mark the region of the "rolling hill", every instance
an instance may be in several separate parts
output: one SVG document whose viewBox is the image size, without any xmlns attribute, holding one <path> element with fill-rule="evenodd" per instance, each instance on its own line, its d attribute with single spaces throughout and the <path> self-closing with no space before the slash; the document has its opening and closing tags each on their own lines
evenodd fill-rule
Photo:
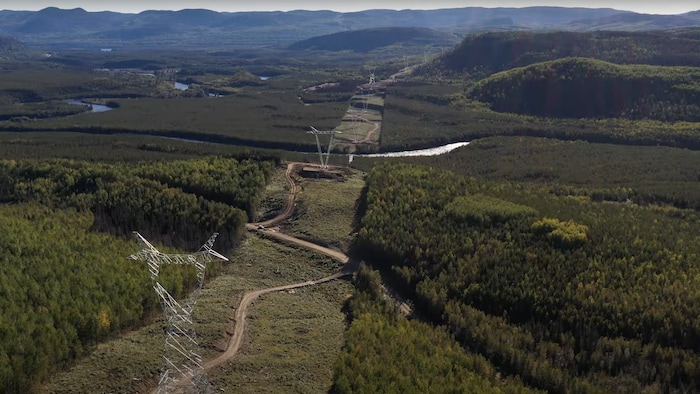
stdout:
<svg viewBox="0 0 700 394">
<path fill-rule="evenodd" d="M 50 7 L 39 11 L 0 11 L 0 34 L 17 37 L 28 45 L 45 49 L 114 47 L 119 48 L 235 48 L 268 46 L 283 47 L 313 37 L 346 31 L 388 27 L 420 27 L 464 34 L 495 30 L 580 30 L 601 29 L 613 25 L 619 30 L 647 30 L 672 27 L 700 26 L 700 14 L 690 13 L 672 18 L 667 16 L 645 15 L 605 8 L 597 9 L 553 7 L 499 8 L 470 7 L 434 10 L 371 10 L 347 13 L 327 11 L 253 12 L 226 13 L 200 9 L 186 9 L 178 11 L 146 11 L 136 14 L 126 14 L 111 12 L 88 12 L 80 8 L 64 9 Z"/>
<path fill-rule="evenodd" d="M 15 59 L 27 57 L 31 55 L 31 51 L 21 42 L 11 37 L 6 37 L 0 36 L 0 60 Z"/>
<path fill-rule="evenodd" d="M 609 31 L 587 32 L 499 32 L 485 33 L 468 36 L 450 53 L 438 60 L 437 67 L 450 72 L 476 72 L 487 75 L 491 73 L 551 60 L 567 57 L 587 57 L 620 64 L 645 64 L 679 66 L 700 66 L 700 53 L 696 50 L 700 45 L 700 28 L 689 28 L 663 31 L 635 32 L 613 32 Z"/>
<path fill-rule="evenodd" d="M 568 23 L 569 30 L 579 30 L 583 31 L 592 30 L 608 30 L 615 31 L 619 30 L 632 31 L 640 31 L 664 29 L 669 29 L 698 26 L 700 16 L 695 13 L 689 13 L 680 15 L 662 15 L 640 14 L 621 14 L 595 19 L 585 19 Z"/>
<path fill-rule="evenodd" d="M 488 104 L 496 111 L 557 118 L 605 118 L 618 117 L 634 119 L 653 119 L 667 121 L 700 121 L 700 68 L 638 65 L 620 65 L 587 58 L 565 58 L 557 60 L 535 64 L 498 73 L 477 83 L 468 94 L 471 98 Z"/>
<path fill-rule="evenodd" d="M 367 52 L 392 45 L 413 46 L 453 45 L 457 42 L 457 38 L 451 34 L 427 28 L 409 27 L 388 27 L 386 28 L 376 28 L 360 30 L 339 32 L 328 35 L 320 36 L 297 42 L 289 46 L 288 49 L 297 50 L 310 50 L 341 51 L 346 50 L 358 52 Z"/>
</svg>

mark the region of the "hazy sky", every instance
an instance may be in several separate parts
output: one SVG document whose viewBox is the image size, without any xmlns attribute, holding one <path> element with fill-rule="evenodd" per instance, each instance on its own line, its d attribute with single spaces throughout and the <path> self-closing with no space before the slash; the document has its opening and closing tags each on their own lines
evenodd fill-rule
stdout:
<svg viewBox="0 0 700 394">
<path fill-rule="evenodd" d="M 534 1 L 523 0 L 509 1 L 494 0 L 488 1 L 465 1 L 433 0 L 429 1 L 401 0 L 380 1 L 358 0 L 331 1 L 305 0 L 272 0 L 244 1 L 232 0 L 68 0 L 0 0 L 0 9 L 21 10 L 37 10 L 51 6 L 67 9 L 80 7 L 88 11 L 102 11 L 106 10 L 129 13 L 136 13 L 146 10 L 178 10 L 188 8 L 203 8 L 218 11 L 265 11 L 280 10 L 285 11 L 299 9 L 318 10 L 327 9 L 344 12 L 378 8 L 389 9 L 428 9 L 478 6 L 485 7 L 522 7 L 538 5 L 546 5 L 567 7 L 612 8 L 643 13 L 664 14 L 677 14 L 700 9 L 700 3 L 696 0 L 669 0 L 665 1 L 625 0 L 580 0 Z"/>
</svg>

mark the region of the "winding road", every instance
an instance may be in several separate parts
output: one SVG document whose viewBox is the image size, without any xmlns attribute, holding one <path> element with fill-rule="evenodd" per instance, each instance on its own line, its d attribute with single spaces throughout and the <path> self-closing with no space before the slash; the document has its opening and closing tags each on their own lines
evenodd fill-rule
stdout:
<svg viewBox="0 0 700 394">
<path fill-rule="evenodd" d="M 254 300 L 264 294 L 315 285 L 331 281 L 349 274 L 345 272 L 341 271 L 324 278 L 293 284 L 253 291 L 249 291 L 245 293 L 236 311 L 234 321 L 235 326 L 234 331 L 227 348 L 225 352 L 209 362 L 205 363 L 204 368 L 207 371 L 218 366 L 231 359 L 236 355 L 241 346 L 245 329 L 245 325 L 248 307 L 252 304 Z"/>
<path fill-rule="evenodd" d="M 279 223 L 291 216 L 294 210 L 294 203 L 298 189 L 298 188 L 292 177 L 297 168 L 303 165 L 311 165 L 306 163 L 292 162 L 288 164 L 285 174 L 285 177 L 290 186 L 290 189 L 285 207 L 278 215 L 273 218 L 263 222 L 247 223 L 245 227 L 249 230 L 265 229 L 265 228 Z"/>
<path fill-rule="evenodd" d="M 361 140 L 356 142 L 357 143 L 372 143 L 371 138 L 374 133 L 380 128 L 380 123 L 376 122 L 373 122 L 359 115 L 354 114 L 350 114 L 346 117 L 353 119 L 361 120 L 360 121 L 372 124 L 374 126 L 371 130 L 367 132 L 366 136 Z"/>
<path fill-rule="evenodd" d="M 224 353 L 204 364 L 205 372 L 217 367 L 234 358 L 238 352 L 242 344 L 247 322 L 246 318 L 248 309 L 257 298 L 265 294 L 321 284 L 352 274 L 357 268 L 359 264 L 348 264 L 350 258 L 341 252 L 290 236 L 267 228 L 269 226 L 274 226 L 291 216 L 294 210 L 294 203 L 298 188 L 292 177 L 293 173 L 300 167 L 304 165 L 308 166 L 312 164 L 293 162 L 288 164 L 285 176 L 290 186 L 289 194 L 285 208 L 275 217 L 266 221 L 246 224 L 246 228 L 251 231 L 255 231 L 269 237 L 298 245 L 319 252 L 332 258 L 344 265 L 340 271 L 319 279 L 275 287 L 245 292 L 236 310 L 231 337 Z"/>
</svg>

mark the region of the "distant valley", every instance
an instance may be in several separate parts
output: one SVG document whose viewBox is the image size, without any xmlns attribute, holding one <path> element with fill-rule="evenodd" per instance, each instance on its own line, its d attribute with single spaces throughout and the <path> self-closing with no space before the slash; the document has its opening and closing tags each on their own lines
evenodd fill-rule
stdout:
<svg viewBox="0 0 700 394">
<path fill-rule="evenodd" d="M 35 12 L 0 11 L 0 238 L 0 393 L 115 393 L 186 392 L 176 385 L 201 383 L 201 392 L 234 393 L 575 393 L 700 393 L 700 66 L 700 11 L 677 15 L 646 15 L 609 9 L 536 7 L 528 8 L 466 8 L 426 11 L 373 10 L 351 13 L 324 11 L 220 13 L 206 10 L 154 11 L 131 14 L 50 8 Z M 202 253 L 215 250 L 231 262 L 208 261 L 205 273 Z M 153 255 L 146 263 L 125 257 Z"/>
<path fill-rule="evenodd" d="M 126 14 L 111 12 L 88 12 L 80 8 L 67 10 L 52 7 L 37 11 L 0 11 L 0 36 L 14 37 L 30 46 L 46 49 L 107 48 L 129 50 L 152 48 L 237 48 L 284 47 L 313 37 L 342 32 L 383 27 L 410 27 L 432 29 L 462 36 L 473 32 L 528 30 L 534 31 L 551 30 L 581 31 L 610 29 L 626 31 L 638 31 L 700 26 L 700 12 L 692 12 L 681 15 L 647 15 L 609 9 L 564 8 L 559 7 L 497 8 L 490 9 L 473 7 L 435 10 L 371 10 L 348 13 L 325 11 L 257 12 L 226 13 L 200 9 L 189 9 L 178 11 L 145 11 L 138 14 Z"/>
</svg>

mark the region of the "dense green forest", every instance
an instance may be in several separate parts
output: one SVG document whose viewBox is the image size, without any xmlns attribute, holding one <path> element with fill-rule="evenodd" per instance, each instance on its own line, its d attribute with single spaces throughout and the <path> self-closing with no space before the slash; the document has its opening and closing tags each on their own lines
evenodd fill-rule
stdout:
<svg viewBox="0 0 700 394">
<path fill-rule="evenodd" d="M 467 147 L 455 151 L 448 155 L 398 159 L 407 162 L 443 168 L 463 175 L 491 181 L 515 181 L 535 183 L 550 188 L 551 192 L 560 195 L 584 196 L 596 201 L 630 202 L 641 205 L 657 204 L 700 210 L 700 188 L 699 179 L 700 152 L 678 148 L 597 144 L 580 141 L 564 141 L 551 139 L 527 137 L 491 137 L 474 141 Z M 370 159 L 356 158 L 352 165 L 368 170 L 375 164 Z"/>
<path fill-rule="evenodd" d="M 347 304 L 348 330 L 342 356 L 335 364 L 334 392 L 454 392 L 655 393 L 700 391 L 700 297 L 700 272 L 696 264 L 700 251 L 700 171 L 698 30 L 643 33 L 487 33 L 467 37 L 458 48 L 388 87 L 381 121 L 380 150 L 401 150 L 469 140 L 471 145 L 441 157 L 391 159 L 405 164 L 384 165 L 383 160 L 357 157 L 353 165 L 368 171 L 366 192 L 358 204 L 358 228 L 344 237 L 357 237 L 353 252 L 376 270 L 362 268 L 354 280 L 357 290 Z M 6 252 L 0 274 L 0 392 L 29 392 L 54 371 L 68 367 L 98 343 L 144 323 L 156 313 L 157 303 L 143 266 L 123 259 L 138 248 L 130 233 L 136 230 L 165 250 L 194 250 L 215 231 L 220 233 L 215 248 L 225 254 L 240 243 L 245 225 L 261 207 L 261 194 L 281 160 L 317 161 L 301 152 L 316 150 L 309 126 L 330 130 L 340 124 L 369 67 L 382 77 L 425 59 L 410 56 L 378 62 L 366 53 L 316 51 L 313 60 L 274 49 L 198 53 L 60 53 L 39 60 L 0 63 L 0 222 L 5 227 L 0 242 Z M 188 269 L 163 270 L 164 285 L 176 296 L 185 296 L 195 277 Z M 385 289 L 396 290 L 415 307 L 410 319 L 399 315 Z M 100 114 L 65 102 L 74 97 L 114 108 Z M 323 212 L 310 215 L 302 197 L 295 218 L 327 217 Z M 174 89 L 174 80 L 191 85 L 187 90 Z M 275 210 L 284 198 L 267 197 Z"/>
<path fill-rule="evenodd" d="M 84 65 L 79 67 L 59 66 L 53 68 L 40 64 L 36 68 L 8 70 L 0 82 L 0 131 L 33 131 L 80 132 L 94 134 L 133 133 L 266 148 L 312 151 L 315 147 L 313 138 L 304 135 L 311 125 L 323 129 L 331 129 L 339 124 L 357 84 L 359 75 L 348 75 L 344 72 L 332 73 L 321 70 L 301 71 L 297 68 L 287 67 L 284 76 L 264 81 L 243 67 L 231 67 L 211 70 L 189 67 L 179 76 L 169 69 L 159 70 L 86 70 Z M 70 104 L 67 99 L 79 99 L 89 103 L 105 105 L 114 110 L 96 113 L 89 111 L 87 106 Z M 304 88 L 328 81 L 340 83 L 336 89 L 308 91 Z M 186 80 L 190 86 L 184 90 L 174 89 L 175 78 Z M 281 69 L 265 69 L 259 66 L 254 68 L 279 74 Z"/>
<path fill-rule="evenodd" d="M 363 266 L 357 274 L 355 281 L 356 290 L 352 299 L 348 301 L 347 309 L 351 321 L 342 355 L 336 363 L 333 393 L 428 393 L 463 393 L 467 392 L 490 393 L 533 393 L 538 391 L 527 388 L 518 379 L 502 379 L 494 367 L 483 356 L 467 353 L 444 328 L 435 328 L 428 324 L 404 318 L 384 295 L 379 273 Z"/>
<path fill-rule="evenodd" d="M 687 67 L 668 67 L 637 65 L 617 65 L 593 59 L 579 58 L 564 58 L 497 73 L 479 82 L 469 90 L 468 97 L 490 104 L 491 108 L 500 112 L 509 112 L 546 117 L 583 118 L 597 118 L 620 117 L 634 119 L 653 119 L 665 121 L 700 121 L 700 107 L 697 103 L 700 96 L 700 69 Z"/>
<path fill-rule="evenodd" d="M 5 252 L 0 267 L 0 304 L 0 392 L 28 392 L 50 373 L 69 364 L 96 343 L 122 330 L 142 324 L 159 304 L 151 288 L 146 268 L 124 258 L 139 249 L 130 232 L 137 230 L 151 241 L 186 250 L 195 250 L 214 232 L 219 232 L 216 249 L 226 253 L 240 241 L 249 212 L 256 210 L 260 194 L 270 176 L 276 161 L 226 157 L 206 157 L 197 159 L 156 162 L 110 164 L 61 159 L 47 160 L 0 160 L 0 205 L 3 230 L 0 241 Z M 175 297 L 182 297 L 196 281 L 193 269 L 169 268 L 162 275 L 165 285 Z M 216 274 L 216 266 L 211 266 L 207 274 Z"/>
<path fill-rule="evenodd" d="M 489 108 L 487 104 L 471 99 L 459 92 L 460 84 L 439 84 L 435 82 L 417 82 L 412 84 L 391 86 L 387 91 L 381 137 L 382 150 L 398 150 L 429 147 L 450 142 L 465 141 L 492 136 L 518 136 L 545 137 L 566 140 L 582 140 L 598 143 L 611 143 L 627 145 L 662 145 L 696 150 L 700 148 L 700 138 L 697 133 L 697 122 L 671 122 L 647 119 L 603 118 L 557 118 L 497 112 Z"/>
<path fill-rule="evenodd" d="M 11 60 L 30 57 L 33 53 L 28 47 L 21 42 L 13 37 L 0 36 L 0 59 L 7 60 Z"/>
<path fill-rule="evenodd" d="M 147 234 L 152 233 L 155 240 L 167 239 L 174 246 L 194 248 L 206 233 L 217 231 L 223 234 L 218 242 L 225 248 L 231 248 L 240 236 L 243 225 L 254 210 L 259 199 L 258 194 L 266 183 L 274 164 L 270 162 L 259 162 L 246 159 L 239 161 L 234 158 L 205 158 L 163 163 L 145 163 L 141 165 L 102 165 L 70 160 L 34 161 L 0 161 L 0 200 L 7 203 L 26 202 L 38 202 L 48 206 L 67 207 L 92 211 L 95 215 L 95 228 L 125 236 L 136 228 Z"/>
<path fill-rule="evenodd" d="M 429 147 L 439 144 L 495 136 L 531 136 L 630 145 L 661 145 L 694 149 L 700 148 L 696 132 L 698 115 L 696 82 L 698 61 L 696 48 L 699 37 L 697 29 L 647 32 L 595 32 L 585 33 L 563 32 L 513 32 L 476 34 L 467 36 L 457 48 L 420 67 L 410 80 L 388 87 L 380 142 L 382 150 L 396 150 Z"/>
<path fill-rule="evenodd" d="M 700 217 L 696 212 L 674 208 L 593 202 L 588 196 L 559 196 L 547 187 L 514 183 L 487 183 L 464 178 L 443 170 L 398 164 L 377 166 L 368 174 L 368 186 L 357 246 L 372 264 L 390 276 L 398 288 L 414 298 L 417 308 L 435 323 L 444 324 L 462 345 L 480 354 L 509 376 L 519 376 L 529 386 L 553 392 L 642 392 L 697 391 L 700 387 L 700 360 L 695 345 L 700 335 L 697 264 L 700 245 L 696 238 Z"/>
<path fill-rule="evenodd" d="M 436 61 L 437 68 L 452 73 L 467 72 L 476 77 L 487 76 L 492 73 L 566 57 L 580 57 L 593 58 L 619 64 L 645 64 L 671 66 L 700 66 L 700 56 L 697 52 L 697 47 L 700 42 L 700 28 L 640 32 L 599 31 L 595 32 L 524 32 L 491 32 L 469 35 L 451 52 Z M 425 73 L 435 73 L 435 69 L 425 68 Z"/>
<path fill-rule="evenodd" d="M 380 27 L 368 29 L 343 31 L 327 35 L 314 37 L 292 44 L 287 48 L 293 50 L 339 51 L 368 52 L 393 45 L 401 47 L 408 46 L 416 46 L 424 49 L 433 46 L 453 46 L 456 40 L 454 35 L 436 30 L 420 27 Z"/>
<path fill-rule="evenodd" d="M 57 158 L 106 163 L 156 161 L 161 160 L 170 161 L 205 157 L 214 155 L 221 156 L 234 156 L 240 159 L 271 161 L 279 164 L 282 155 L 281 151 L 259 149 L 255 150 L 244 146 L 234 146 L 219 144 L 196 143 L 175 139 L 167 139 L 155 136 L 124 134 L 87 135 L 79 132 L 1 132 L 0 137 L 0 157 L 17 160 L 28 159 L 53 159 Z"/>
</svg>

